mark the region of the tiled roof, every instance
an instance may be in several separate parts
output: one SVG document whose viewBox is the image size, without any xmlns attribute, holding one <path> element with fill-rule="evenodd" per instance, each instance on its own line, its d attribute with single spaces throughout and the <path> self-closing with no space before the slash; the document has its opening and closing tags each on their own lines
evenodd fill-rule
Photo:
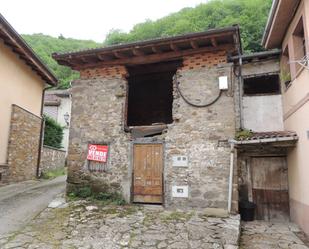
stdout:
<svg viewBox="0 0 309 249">
<path fill-rule="evenodd" d="M 283 138 L 288 138 L 292 140 L 294 138 L 296 141 L 298 138 L 296 132 L 290 131 L 273 131 L 269 132 L 253 132 L 251 136 L 249 137 L 239 139 L 238 141 L 243 141 L 256 140 L 267 139 L 271 139 L 278 138 L 276 139 Z"/>
<path fill-rule="evenodd" d="M 53 94 L 46 94 L 44 97 L 44 105 L 47 106 L 56 106 L 60 105 L 61 99 L 57 96 Z"/>
</svg>

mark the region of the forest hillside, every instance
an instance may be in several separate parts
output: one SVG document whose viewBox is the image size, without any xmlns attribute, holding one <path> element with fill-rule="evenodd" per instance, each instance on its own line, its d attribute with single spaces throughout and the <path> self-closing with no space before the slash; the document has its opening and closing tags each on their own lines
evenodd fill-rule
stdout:
<svg viewBox="0 0 309 249">
<path fill-rule="evenodd" d="M 193 8 L 185 8 L 160 19 L 154 21 L 150 20 L 135 25 L 129 33 L 116 29 L 111 30 L 105 39 L 102 36 L 102 43 L 98 43 L 88 40 L 78 40 L 64 37 L 61 35 L 57 38 L 42 34 L 24 35 L 22 36 L 30 45 L 34 50 L 51 69 L 60 81 L 59 88 L 68 88 L 70 81 L 78 77 L 77 73 L 72 71 L 68 68 L 58 65 L 51 57 L 52 52 L 63 52 L 110 45 L 149 39 L 160 37 L 164 37 L 194 32 L 204 31 L 213 28 L 230 26 L 236 24 L 240 24 L 243 48 L 245 53 L 260 51 L 262 50 L 260 43 L 271 4 L 272 0 L 211 0 L 207 3 L 201 4 Z"/>
</svg>

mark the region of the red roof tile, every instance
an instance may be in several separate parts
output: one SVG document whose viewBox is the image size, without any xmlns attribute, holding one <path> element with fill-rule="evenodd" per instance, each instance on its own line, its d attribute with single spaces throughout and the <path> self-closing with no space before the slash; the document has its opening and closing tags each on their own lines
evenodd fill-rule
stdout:
<svg viewBox="0 0 309 249">
<path fill-rule="evenodd" d="M 292 131 L 273 131 L 269 132 L 254 132 L 253 131 L 252 136 L 244 138 L 239 139 L 239 141 L 256 140 L 264 139 L 277 138 L 287 138 L 287 137 L 291 138 L 295 138 L 295 140 L 298 138 L 296 132 Z"/>
</svg>

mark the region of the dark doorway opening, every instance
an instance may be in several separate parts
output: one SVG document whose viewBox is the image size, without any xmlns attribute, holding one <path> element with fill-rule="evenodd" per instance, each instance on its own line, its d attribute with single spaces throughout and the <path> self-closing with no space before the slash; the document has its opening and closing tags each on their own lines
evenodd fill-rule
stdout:
<svg viewBox="0 0 309 249">
<path fill-rule="evenodd" d="M 173 122 L 172 115 L 173 91 L 173 77 L 181 63 L 181 61 L 174 61 L 170 62 L 166 62 L 151 64 L 127 67 L 128 73 L 129 73 L 128 82 L 129 89 L 128 96 L 127 125 L 130 126 L 147 126 L 157 124 L 168 124 Z"/>
</svg>

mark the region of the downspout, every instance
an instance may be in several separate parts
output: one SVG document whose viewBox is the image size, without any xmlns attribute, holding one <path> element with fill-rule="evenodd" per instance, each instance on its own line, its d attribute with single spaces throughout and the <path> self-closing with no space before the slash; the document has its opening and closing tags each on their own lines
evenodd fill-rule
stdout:
<svg viewBox="0 0 309 249">
<path fill-rule="evenodd" d="M 49 87 L 45 87 L 42 92 L 41 105 L 41 112 L 40 110 L 41 122 L 40 133 L 39 142 L 38 159 L 37 163 L 36 176 L 39 177 L 40 170 L 40 166 L 41 156 L 42 148 L 44 136 L 44 123 L 45 125 L 43 114 L 44 103 L 45 91 L 54 87 L 55 86 L 47 86 Z"/>
<path fill-rule="evenodd" d="M 228 198 L 228 213 L 231 213 L 232 198 L 233 186 L 233 179 L 234 163 L 234 143 L 231 143 L 230 161 L 230 165 L 229 180 Z"/>
<path fill-rule="evenodd" d="M 239 35 L 238 36 L 238 57 L 239 55 L 238 62 L 239 66 L 238 71 L 238 75 L 237 75 L 239 83 L 239 109 L 240 127 L 242 130 L 243 126 L 243 110 L 242 101 L 243 85 L 242 68 L 243 61 L 242 60 L 242 49 L 239 30 L 238 31 Z"/>
</svg>

